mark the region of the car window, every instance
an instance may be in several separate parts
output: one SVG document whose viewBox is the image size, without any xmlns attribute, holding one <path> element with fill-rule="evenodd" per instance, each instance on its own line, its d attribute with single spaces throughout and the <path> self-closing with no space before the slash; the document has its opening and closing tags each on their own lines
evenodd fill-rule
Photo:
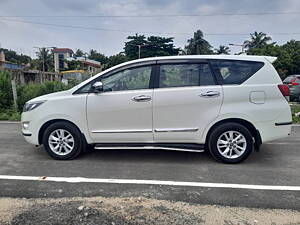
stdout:
<svg viewBox="0 0 300 225">
<path fill-rule="evenodd" d="M 249 61 L 231 60 L 212 60 L 212 63 L 215 68 L 219 71 L 223 79 L 223 84 L 240 84 L 247 80 L 249 78 L 254 74 L 260 69 L 263 67 L 264 63 L 262 62 Z"/>
<path fill-rule="evenodd" d="M 300 80 L 300 76 L 294 75 L 290 76 L 289 76 L 284 79 L 283 83 L 285 84 L 289 84 L 289 83 L 297 81 L 298 83 Z"/>
<path fill-rule="evenodd" d="M 132 90 L 145 89 L 149 88 L 151 73 L 152 68 L 153 67 L 150 66 L 146 67 L 141 67 L 130 69 L 126 69 L 109 76 L 101 79 L 101 81 L 103 84 L 103 90 L 106 91 L 117 91 Z"/>
<path fill-rule="evenodd" d="M 283 82 L 283 83 L 287 84 L 294 81 L 296 78 L 293 76 L 288 76 L 290 77 L 285 78 Z"/>
<path fill-rule="evenodd" d="M 160 68 L 159 87 L 163 88 L 166 87 L 180 87 L 189 86 L 210 85 L 214 85 L 215 83 L 214 79 L 209 66 L 208 64 L 170 64 L 166 65 L 161 65 Z"/>
</svg>

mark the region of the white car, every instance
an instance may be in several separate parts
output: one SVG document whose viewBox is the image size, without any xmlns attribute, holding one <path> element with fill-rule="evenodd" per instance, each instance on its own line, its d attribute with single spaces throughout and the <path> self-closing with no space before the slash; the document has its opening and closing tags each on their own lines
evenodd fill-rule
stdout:
<svg viewBox="0 0 300 225">
<path fill-rule="evenodd" d="M 43 145 L 49 155 L 56 159 L 74 159 L 89 146 L 99 149 L 157 149 L 191 151 L 201 152 L 207 149 L 215 159 L 227 163 L 237 163 L 246 159 L 254 149 L 258 149 L 262 143 L 285 137 L 290 134 L 292 121 L 290 108 L 286 99 L 289 94 L 288 86 L 283 84 L 272 63 L 277 58 L 265 56 L 250 56 L 199 55 L 195 56 L 182 56 L 147 58 L 124 63 L 109 69 L 89 79 L 69 90 L 38 97 L 27 102 L 22 113 L 22 133 L 27 141 L 35 145 Z"/>
</svg>

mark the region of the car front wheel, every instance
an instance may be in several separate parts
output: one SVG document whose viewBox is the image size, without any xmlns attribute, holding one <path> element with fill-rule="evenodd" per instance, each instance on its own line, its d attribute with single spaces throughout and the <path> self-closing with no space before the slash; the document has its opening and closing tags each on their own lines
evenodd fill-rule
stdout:
<svg viewBox="0 0 300 225">
<path fill-rule="evenodd" d="M 79 130 L 73 124 L 65 122 L 57 122 L 52 124 L 45 130 L 43 138 L 43 144 L 47 152 L 52 158 L 60 160 L 64 160 L 73 159 L 77 157 L 81 153 L 84 146 L 84 141 Z"/>
<path fill-rule="evenodd" d="M 208 147 L 211 154 L 216 160 L 226 163 L 237 163 L 241 162 L 247 158 L 251 153 L 253 149 L 253 139 L 251 134 L 249 130 L 244 126 L 240 124 L 236 123 L 224 123 L 215 128 L 211 133 L 209 137 L 208 143 Z"/>
</svg>

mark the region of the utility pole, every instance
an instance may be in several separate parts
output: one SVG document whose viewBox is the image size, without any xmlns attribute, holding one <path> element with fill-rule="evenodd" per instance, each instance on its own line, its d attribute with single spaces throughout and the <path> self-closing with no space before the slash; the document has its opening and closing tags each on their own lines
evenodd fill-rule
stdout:
<svg viewBox="0 0 300 225">
<path fill-rule="evenodd" d="M 14 79 L 13 80 L 12 78 L 11 83 L 13 94 L 14 108 L 15 106 L 16 111 L 18 111 L 17 98 L 17 96 L 16 83 Z"/>
<path fill-rule="evenodd" d="M 140 60 L 141 56 L 141 48 L 143 47 L 150 46 L 145 44 L 144 45 L 138 44 L 136 44 L 138 45 L 134 44 L 127 44 L 129 45 L 138 47 L 138 57 Z"/>
<path fill-rule="evenodd" d="M 241 44 L 232 44 L 232 43 L 228 45 L 233 46 L 237 46 L 241 47 L 241 54 L 245 54 L 245 43 Z"/>
</svg>

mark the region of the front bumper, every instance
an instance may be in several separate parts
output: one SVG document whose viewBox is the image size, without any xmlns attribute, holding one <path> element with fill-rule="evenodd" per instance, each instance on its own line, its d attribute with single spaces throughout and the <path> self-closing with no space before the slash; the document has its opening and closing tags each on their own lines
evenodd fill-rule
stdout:
<svg viewBox="0 0 300 225">
<path fill-rule="evenodd" d="M 39 145 L 38 135 L 40 127 L 40 126 L 37 119 L 34 117 L 34 113 L 30 112 L 24 112 L 26 113 L 22 113 L 21 117 L 22 133 L 26 141 L 31 144 L 35 145 Z M 24 123 L 26 123 L 28 124 L 25 128 Z"/>
</svg>

